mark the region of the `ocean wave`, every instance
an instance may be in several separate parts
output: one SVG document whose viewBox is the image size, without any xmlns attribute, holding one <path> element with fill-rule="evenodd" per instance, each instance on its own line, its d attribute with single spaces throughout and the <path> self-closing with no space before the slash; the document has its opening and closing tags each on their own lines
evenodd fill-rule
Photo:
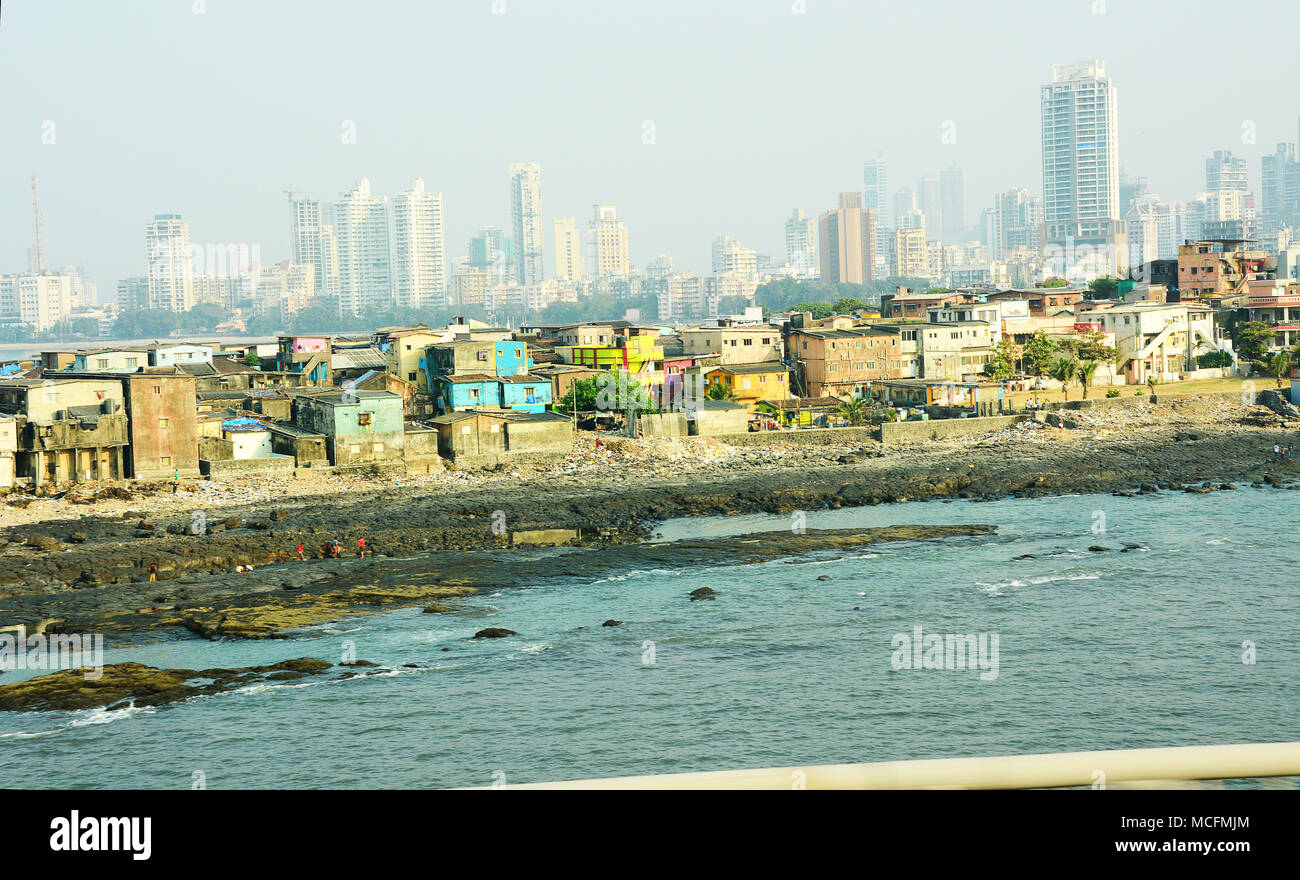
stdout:
<svg viewBox="0 0 1300 880">
<path fill-rule="evenodd" d="M 155 707 L 137 707 L 132 700 L 127 706 L 113 708 L 101 707 L 82 711 L 86 714 L 80 714 L 68 722 L 68 727 L 79 727 L 91 725 L 105 724 L 132 717 L 139 714 L 153 714 L 157 711 Z"/>
</svg>

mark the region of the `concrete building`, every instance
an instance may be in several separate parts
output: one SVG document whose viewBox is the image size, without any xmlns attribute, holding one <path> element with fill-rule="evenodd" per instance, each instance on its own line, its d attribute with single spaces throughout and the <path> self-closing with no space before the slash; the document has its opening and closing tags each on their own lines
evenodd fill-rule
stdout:
<svg viewBox="0 0 1300 880">
<path fill-rule="evenodd" d="M 312 267 L 311 288 L 307 293 L 308 300 L 318 293 L 337 298 L 337 248 L 333 236 L 333 226 L 325 222 L 321 201 L 317 198 L 291 198 L 291 217 L 292 265 Z"/>
<path fill-rule="evenodd" d="M 78 372 L 93 372 L 111 371 L 132 372 L 149 365 L 149 352 L 147 348 L 125 349 L 101 348 L 103 349 L 78 350 L 74 355 L 70 370 Z"/>
<path fill-rule="evenodd" d="M 899 335 L 867 327 L 851 329 L 818 329 L 790 328 L 784 341 L 793 374 L 792 387 L 802 397 L 840 397 L 860 393 L 873 379 L 894 378 L 901 367 Z M 766 393 L 763 397 L 780 397 Z"/>
<path fill-rule="evenodd" d="M 48 271 L 13 275 L 0 275 L 0 323 L 26 325 L 39 333 L 49 330 L 61 321 L 72 317 L 74 297 L 72 276 Z"/>
<path fill-rule="evenodd" d="M 897 229 L 892 236 L 890 252 L 891 258 L 891 272 L 896 276 L 904 278 L 924 278 L 932 275 L 929 263 L 926 234 L 924 228 Z"/>
<path fill-rule="evenodd" d="M 324 436 L 330 462 L 336 466 L 379 465 L 403 462 L 404 424 L 403 402 L 400 395 L 384 391 L 346 391 L 341 393 L 305 394 L 296 397 L 294 403 L 294 424 L 301 429 Z"/>
<path fill-rule="evenodd" d="M 556 277 L 563 280 L 576 281 L 581 280 L 584 276 L 579 234 L 577 230 L 575 218 L 554 218 L 554 232 L 556 259 Z"/>
<path fill-rule="evenodd" d="M 541 175 L 540 165 L 534 161 L 509 164 L 511 208 L 515 244 L 518 249 L 517 280 L 521 286 L 541 282 L 544 276 Z"/>
<path fill-rule="evenodd" d="M 804 212 L 796 208 L 785 222 L 786 263 L 793 271 L 794 277 L 807 280 L 818 277 L 818 267 L 817 220 L 805 217 Z"/>
<path fill-rule="evenodd" d="M 705 355 L 712 353 L 720 354 L 720 363 L 724 365 L 757 363 L 783 360 L 783 350 L 780 329 L 770 325 L 757 326 L 695 327 L 682 330 L 683 354 L 688 356 Z"/>
<path fill-rule="evenodd" d="M 821 280 L 862 284 L 874 279 L 875 246 L 876 232 L 874 214 L 862 208 L 862 195 L 855 192 L 839 193 L 837 208 L 823 214 L 819 220 L 818 232 L 820 276 Z"/>
<path fill-rule="evenodd" d="M 715 276 L 732 275 L 745 279 L 753 279 L 757 274 L 757 253 L 753 249 L 747 248 L 728 236 L 724 235 L 714 240 L 712 247 L 712 271 Z"/>
<path fill-rule="evenodd" d="M 593 217 L 589 229 L 592 240 L 593 268 L 593 277 L 618 276 L 628 276 L 631 271 L 631 264 L 628 240 L 628 234 L 624 221 L 617 216 L 616 206 L 608 204 L 593 205 Z"/>
<path fill-rule="evenodd" d="M 734 401 L 744 406 L 751 412 L 755 411 L 759 402 L 765 399 L 784 399 L 789 397 L 789 368 L 779 360 L 760 363 L 740 363 L 707 368 L 703 371 L 708 386 L 721 386 L 730 390 Z"/>
<path fill-rule="evenodd" d="M 1072 279 L 1107 274 L 1122 276 L 1128 258 L 1126 233 L 1119 200 L 1118 129 L 1117 91 L 1101 61 L 1054 65 L 1052 82 L 1041 87 L 1044 252 L 1052 274 Z"/>
<path fill-rule="evenodd" d="M 211 364 L 213 360 L 213 349 L 211 345 L 188 343 L 155 343 L 146 348 L 149 366 L 173 366 L 203 363 Z"/>
<path fill-rule="evenodd" d="M 945 323 L 929 322 L 918 328 L 918 343 L 921 378 L 935 380 L 962 381 L 971 376 L 983 375 L 985 366 L 993 353 L 994 342 L 991 324 L 979 321 L 962 321 Z"/>
<path fill-rule="evenodd" d="M 362 177 L 352 190 L 341 194 L 334 207 L 335 220 L 334 231 L 338 256 L 339 297 L 339 314 L 348 317 L 386 312 L 393 306 L 393 293 L 387 199 L 371 194 L 370 180 Z"/>
<path fill-rule="evenodd" d="M 426 192 L 423 179 L 417 177 L 407 191 L 392 198 L 393 232 L 392 266 L 393 301 L 400 308 L 436 308 L 446 305 L 447 279 L 442 192 Z"/>
<path fill-rule="evenodd" d="M 1200 355 L 1216 351 L 1230 351 L 1230 346 L 1215 338 L 1212 311 L 1209 307 L 1198 303 L 1181 302 L 1160 304 L 1146 303 L 1122 305 L 1090 314 L 1089 319 L 1099 324 L 1104 332 L 1113 333 L 1121 368 L 1130 384 L 1143 384 L 1149 376 L 1154 375 L 1165 381 L 1175 381 L 1182 378 L 1181 374 L 1198 369 L 1196 358 Z"/>
<path fill-rule="evenodd" d="M 877 275 L 887 271 L 882 259 L 889 249 L 889 236 L 894 228 L 892 219 L 891 202 L 888 187 L 888 162 L 882 154 L 877 158 L 864 161 L 863 190 L 863 208 L 871 212 L 875 220 L 876 231 L 875 246 L 876 265 Z"/>
<path fill-rule="evenodd" d="M 47 379 L 13 380 L 0 383 L 0 412 L 9 417 L 0 421 L 0 458 L 7 458 L 7 463 L 0 463 L 0 469 L 9 470 L 13 482 L 37 486 L 124 479 L 127 474 L 127 454 L 130 438 L 121 382 L 111 379 Z"/>
<path fill-rule="evenodd" d="M 1245 250 L 1243 241 L 1200 241 L 1185 243 L 1178 248 L 1178 299 L 1183 300 L 1199 300 L 1245 293 L 1248 282 L 1266 277 L 1268 273 L 1269 254 L 1261 250 Z"/>
<path fill-rule="evenodd" d="M 195 304 L 194 273 L 188 226 L 179 214 L 159 214 L 146 226 L 147 290 L 149 308 L 181 312 L 187 311 Z"/>
</svg>

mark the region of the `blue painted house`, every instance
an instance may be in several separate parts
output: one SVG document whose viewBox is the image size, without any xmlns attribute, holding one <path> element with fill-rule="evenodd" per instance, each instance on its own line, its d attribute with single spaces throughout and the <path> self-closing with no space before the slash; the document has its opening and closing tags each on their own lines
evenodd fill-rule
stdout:
<svg viewBox="0 0 1300 880">
<path fill-rule="evenodd" d="M 451 376 L 438 376 L 433 379 L 436 404 L 439 414 L 481 408 L 504 408 L 533 413 L 545 412 L 552 401 L 552 384 L 544 378 L 529 375 L 511 376 L 490 376 L 483 373 Z"/>
</svg>

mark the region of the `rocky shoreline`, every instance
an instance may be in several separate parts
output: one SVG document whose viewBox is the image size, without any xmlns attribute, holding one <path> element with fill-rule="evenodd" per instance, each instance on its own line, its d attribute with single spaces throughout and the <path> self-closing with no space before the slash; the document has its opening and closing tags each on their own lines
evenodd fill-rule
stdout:
<svg viewBox="0 0 1300 880">
<path fill-rule="evenodd" d="M 1065 430 L 1027 423 L 996 434 L 885 448 L 869 440 L 830 450 L 808 447 L 798 454 L 744 459 L 742 467 L 724 465 L 696 472 L 685 462 L 677 475 L 648 474 L 629 451 L 653 449 L 654 441 L 625 441 L 625 461 L 597 474 L 526 473 L 464 485 L 384 487 L 280 502 L 186 510 L 173 500 L 159 513 L 148 513 L 148 499 L 134 501 L 135 510 L 7 527 L 0 532 L 0 627 L 121 633 L 155 630 L 161 625 L 205 637 L 271 637 L 288 629 L 395 604 L 442 604 L 471 592 L 524 581 L 537 557 L 536 545 L 632 549 L 652 535 L 656 523 L 670 518 L 819 510 L 908 501 L 955 498 L 981 500 L 1073 493 L 1210 492 L 1240 484 L 1299 488 L 1300 465 L 1293 459 L 1272 460 L 1272 446 L 1296 441 L 1291 423 L 1261 407 L 1233 406 L 1220 401 L 1152 406 L 1146 415 L 1069 413 Z M 417 556 L 427 579 L 393 564 Z M 356 541 L 364 536 L 374 555 L 356 559 Z M 342 543 L 342 559 L 327 558 L 327 545 L 336 538 Z M 259 614 L 259 598 L 272 593 L 282 597 Z M 158 582 L 148 583 L 148 566 L 157 565 Z M 294 551 L 301 542 L 307 559 L 299 562 Z"/>
</svg>

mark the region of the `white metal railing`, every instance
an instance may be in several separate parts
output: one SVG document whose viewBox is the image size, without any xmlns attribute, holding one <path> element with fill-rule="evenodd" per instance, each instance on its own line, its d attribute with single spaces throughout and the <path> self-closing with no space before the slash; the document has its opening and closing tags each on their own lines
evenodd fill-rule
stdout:
<svg viewBox="0 0 1300 880">
<path fill-rule="evenodd" d="M 959 758 L 720 771 L 624 777 L 498 786 L 519 789 L 717 789 L 740 790 L 834 789 L 1017 789 L 1067 787 L 1163 787 L 1186 780 L 1300 776 L 1300 742 L 1283 742 L 1056 753 L 993 757 Z"/>
</svg>

